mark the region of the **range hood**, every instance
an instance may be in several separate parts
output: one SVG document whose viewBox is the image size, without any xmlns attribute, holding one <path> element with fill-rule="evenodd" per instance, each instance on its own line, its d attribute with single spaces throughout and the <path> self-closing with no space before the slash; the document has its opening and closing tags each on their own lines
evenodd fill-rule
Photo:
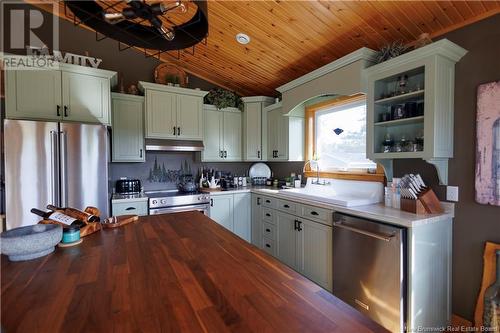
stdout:
<svg viewBox="0 0 500 333">
<path fill-rule="evenodd" d="M 173 151 L 196 152 L 204 150 L 204 146 L 202 141 L 189 141 L 181 140 L 159 139 L 145 139 L 146 151 Z"/>
</svg>

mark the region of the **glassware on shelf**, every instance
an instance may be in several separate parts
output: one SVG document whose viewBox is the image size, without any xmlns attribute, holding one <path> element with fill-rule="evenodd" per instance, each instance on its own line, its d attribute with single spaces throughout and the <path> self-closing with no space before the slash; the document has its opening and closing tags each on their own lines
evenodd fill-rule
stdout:
<svg viewBox="0 0 500 333">
<path fill-rule="evenodd" d="M 420 131 L 415 138 L 414 142 L 415 142 L 416 147 L 416 151 L 423 151 L 424 149 L 424 138 L 423 131 Z"/>
<path fill-rule="evenodd" d="M 405 74 L 405 75 L 398 76 L 396 83 L 396 89 L 397 95 L 401 95 L 407 93 L 408 91 L 408 75 Z"/>
<path fill-rule="evenodd" d="M 394 144 L 394 141 L 389 133 L 386 133 L 384 141 L 382 143 L 382 151 L 383 153 L 387 153 L 392 152 Z"/>
<path fill-rule="evenodd" d="M 398 104 L 391 106 L 391 111 L 393 121 L 394 120 L 405 118 L 405 108 L 404 104 Z"/>
<path fill-rule="evenodd" d="M 392 120 L 391 113 L 390 111 L 386 111 L 388 112 L 384 112 L 380 114 L 379 122 L 380 120 L 380 122 L 384 122 Z"/>
</svg>

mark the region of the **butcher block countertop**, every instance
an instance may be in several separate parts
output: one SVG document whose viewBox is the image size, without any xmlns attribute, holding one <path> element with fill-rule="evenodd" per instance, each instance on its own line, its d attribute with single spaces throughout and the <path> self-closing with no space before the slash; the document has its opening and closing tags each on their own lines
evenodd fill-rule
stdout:
<svg viewBox="0 0 500 333">
<path fill-rule="evenodd" d="M 104 230 L 86 237 L 80 246 L 58 249 L 46 257 L 19 263 L 10 262 L 5 256 L 1 256 L 1 323 L 6 332 L 228 332 L 386 332 L 383 328 L 261 250 L 239 238 L 197 211 L 173 214 L 142 217 L 136 222 L 120 228 Z"/>
</svg>

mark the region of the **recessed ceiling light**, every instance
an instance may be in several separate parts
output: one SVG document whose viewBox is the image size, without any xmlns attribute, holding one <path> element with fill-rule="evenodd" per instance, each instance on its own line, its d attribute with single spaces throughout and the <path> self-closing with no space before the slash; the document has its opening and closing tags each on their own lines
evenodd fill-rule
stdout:
<svg viewBox="0 0 500 333">
<path fill-rule="evenodd" d="M 243 33 L 238 33 L 236 36 L 236 38 L 237 42 L 244 45 L 249 43 L 250 41 L 250 37 L 247 35 Z"/>
</svg>

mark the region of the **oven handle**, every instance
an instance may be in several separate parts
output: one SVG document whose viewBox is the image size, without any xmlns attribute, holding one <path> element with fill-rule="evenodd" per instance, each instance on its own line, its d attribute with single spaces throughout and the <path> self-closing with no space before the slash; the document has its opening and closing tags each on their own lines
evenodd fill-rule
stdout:
<svg viewBox="0 0 500 333">
<path fill-rule="evenodd" d="M 209 209 L 209 205 L 188 205 L 186 206 L 175 207 L 167 208 L 160 208 L 150 209 L 149 211 L 149 215 L 154 215 L 172 213 L 182 212 L 193 211 L 200 211 L 206 213 L 204 214 L 208 214 Z"/>
</svg>

